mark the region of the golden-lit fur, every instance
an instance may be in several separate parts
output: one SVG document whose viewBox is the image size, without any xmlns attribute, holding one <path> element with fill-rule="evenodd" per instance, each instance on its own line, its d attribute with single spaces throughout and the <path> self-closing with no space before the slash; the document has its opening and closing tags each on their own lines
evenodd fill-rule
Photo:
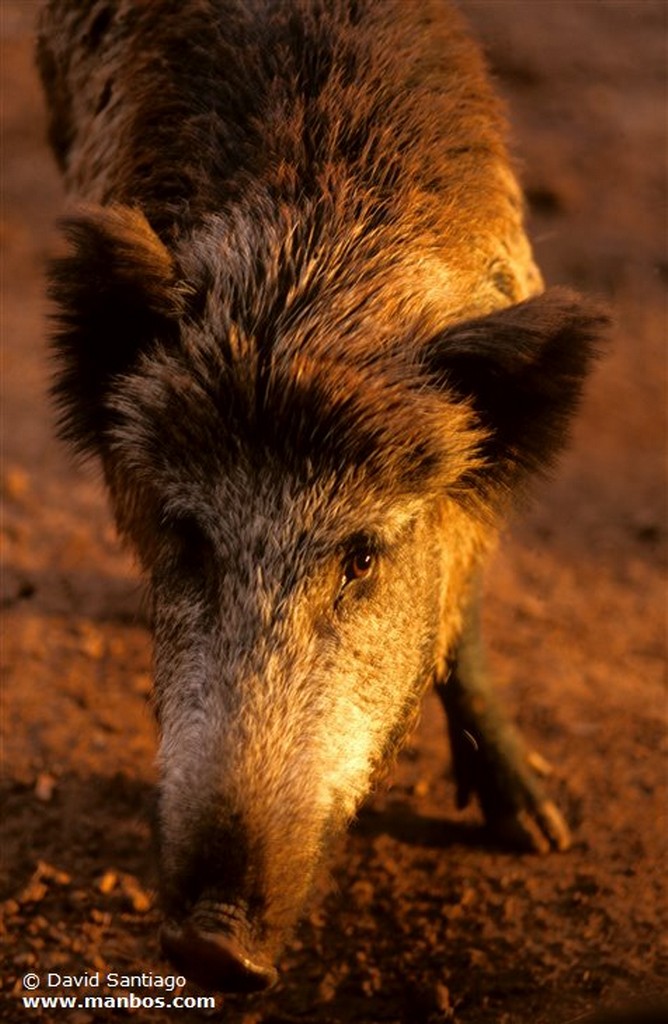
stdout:
<svg viewBox="0 0 668 1024">
<path fill-rule="evenodd" d="M 417 714 L 423 690 L 455 663 L 477 573 L 511 495 L 550 463 L 561 445 L 604 320 L 579 297 L 560 289 L 544 293 L 523 228 L 521 195 L 506 152 L 504 119 L 477 48 L 453 8 L 438 0 L 52 0 L 43 12 L 38 57 L 50 111 L 50 139 L 76 206 L 64 222 L 70 250 L 51 266 L 51 294 L 57 305 L 55 393 L 63 435 L 81 451 L 101 458 L 120 530 L 134 543 L 150 585 L 154 611 L 157 716 L 161 731 L 161 866 L 171 954 L 206 985 L 260 987 L 302 905 L 330 835 L 345 825 L 375 780 L 387 769 Z M 514 776 L 490 732 L 500 792 L 515 809 Z M 517 808 L 541 803 L 532 787 L 517 787 Z"/>
</svg>

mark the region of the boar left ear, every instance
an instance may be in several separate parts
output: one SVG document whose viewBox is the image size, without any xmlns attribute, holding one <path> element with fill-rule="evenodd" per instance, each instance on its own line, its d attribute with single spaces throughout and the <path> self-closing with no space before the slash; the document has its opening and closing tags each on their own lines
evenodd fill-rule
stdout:
<svg viewBox="0 0 668 1024">
<path fill-rule="evenodd" d="M 99 451 L 103 445 L 109 414 L 106 401 L 115 377 L 128 371 L 140 356 L 157 338 L 166 343 L 177 329 L 182 300 L 171 254 L 158 238 L 141 211 L 123 206 L 84 206 L 60 223 L 70 248 L 66 254 L 53 260 L 50 267 L 50 297 L 56 302 L 54 346 L 58 369 L 52 391 L 58 408 L 61 435 L 82 451 Z"/>
<path fill-rule="evenodd" d="M 476 472 L 472 485 L 513 490 L 528 475 L 548 469 L 566 440 L 568 424 L 580 398 L 583 382 L 594 358 L 598 355 L 610 319 L 603 310 L 569 290 L 555 288 L 509 308 L 448 328 L 427 347 L 426 359 L 430 372 L 436 375 L 439 386 L 470 403 L 486 435 L 480 450 L 485 466 Z"/>
</svg>

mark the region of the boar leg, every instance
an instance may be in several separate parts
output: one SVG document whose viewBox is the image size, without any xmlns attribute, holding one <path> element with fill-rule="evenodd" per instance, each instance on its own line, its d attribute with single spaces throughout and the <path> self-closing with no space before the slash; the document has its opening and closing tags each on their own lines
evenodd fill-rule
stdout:
<svg viewBox="0 0 668 1024">
<path fill-rule="evenodd" d="M 541 852 L 567 849 L 570 843 L 569 830 L 556 805 L 545 796 L 537 772 L 548 767 L 540 757 L 528 751 L 516 729 L 504 714 L 491 690 L 480 634 L 479 589 L 478 585 L 448 678 L 436 681 L 436 690 L 446 712 L 457 791 L 457 807 L 465 807 L 473 794 L 477 797 L 487 823 L 497 837 L 516 846 Z"/>
</svg>

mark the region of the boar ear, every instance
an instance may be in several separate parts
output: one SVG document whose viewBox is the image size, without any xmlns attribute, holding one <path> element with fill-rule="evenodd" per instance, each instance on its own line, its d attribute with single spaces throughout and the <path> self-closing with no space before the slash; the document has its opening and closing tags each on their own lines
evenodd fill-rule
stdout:
<svg viewBox="0 0 668 1024">
<path fill-rule="evenodd" d="M 171 256 L 140 211 L 120 206 L 104 207 L 84 207 L 62 221 L 62 228 L 69 245 L 69 252 L 53 260 L 50 266 L 50 297 L 56 302 L 54 346 L 58 369 L 52 391 L 58 408 L 61 435 L 82 451 L 99 450 L 109 421 L 106 400 L 115 377 L 128 371 L 147 347 L 156 339 L 167 341 L 177 330 L 181 299 Z"/>
<path fill-rule="evenodd" d="M 548 469 L 567 438 L 567 427 L 577 405 L 585 376 L 600 347 L 610 320 L 602 310 L 571 291 L 555 288 L 528 300 L 489 315 L 450 327 L 429 346 L 427 359 L 431 371 L 437 373 L 439 384 L 470 403 L 487 435 L 480 448 L 484 463 L 471 482 L 475 488 L 513 490 L 530 474 Z"/>
</svg>

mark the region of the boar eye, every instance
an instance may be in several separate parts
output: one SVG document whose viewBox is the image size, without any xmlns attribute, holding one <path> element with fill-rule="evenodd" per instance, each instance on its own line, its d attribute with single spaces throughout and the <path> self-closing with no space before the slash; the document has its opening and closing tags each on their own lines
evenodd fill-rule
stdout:
<svg viewBox="0 0 668 1024">
<path fill-rule="evenodd" d="M 205 537 L 201 527 L 194 516 L 184 514 L 174 517 L 168 524 L 173 534 L 179 542 L 188 545 L 198 545 L 204 542 Z"/>
<path fill-rule="evenodd" d="M 187 562 L 193 570 L 199 570 L 210 556 L 210 542 L 202 527 L 193 516 L 187 515 L 175 517 L 168 523 L 169 531 L 177 546 L 177 556 L 180 562 Z"/>
<path fill-rule="evenodd" d="M 342 588 L 354 581 L 368 578 L 372 574 L 376 559 L 376 552 L 369 541 L 361 541 L 349 550 L 343 561 Z"/>
</svg>

